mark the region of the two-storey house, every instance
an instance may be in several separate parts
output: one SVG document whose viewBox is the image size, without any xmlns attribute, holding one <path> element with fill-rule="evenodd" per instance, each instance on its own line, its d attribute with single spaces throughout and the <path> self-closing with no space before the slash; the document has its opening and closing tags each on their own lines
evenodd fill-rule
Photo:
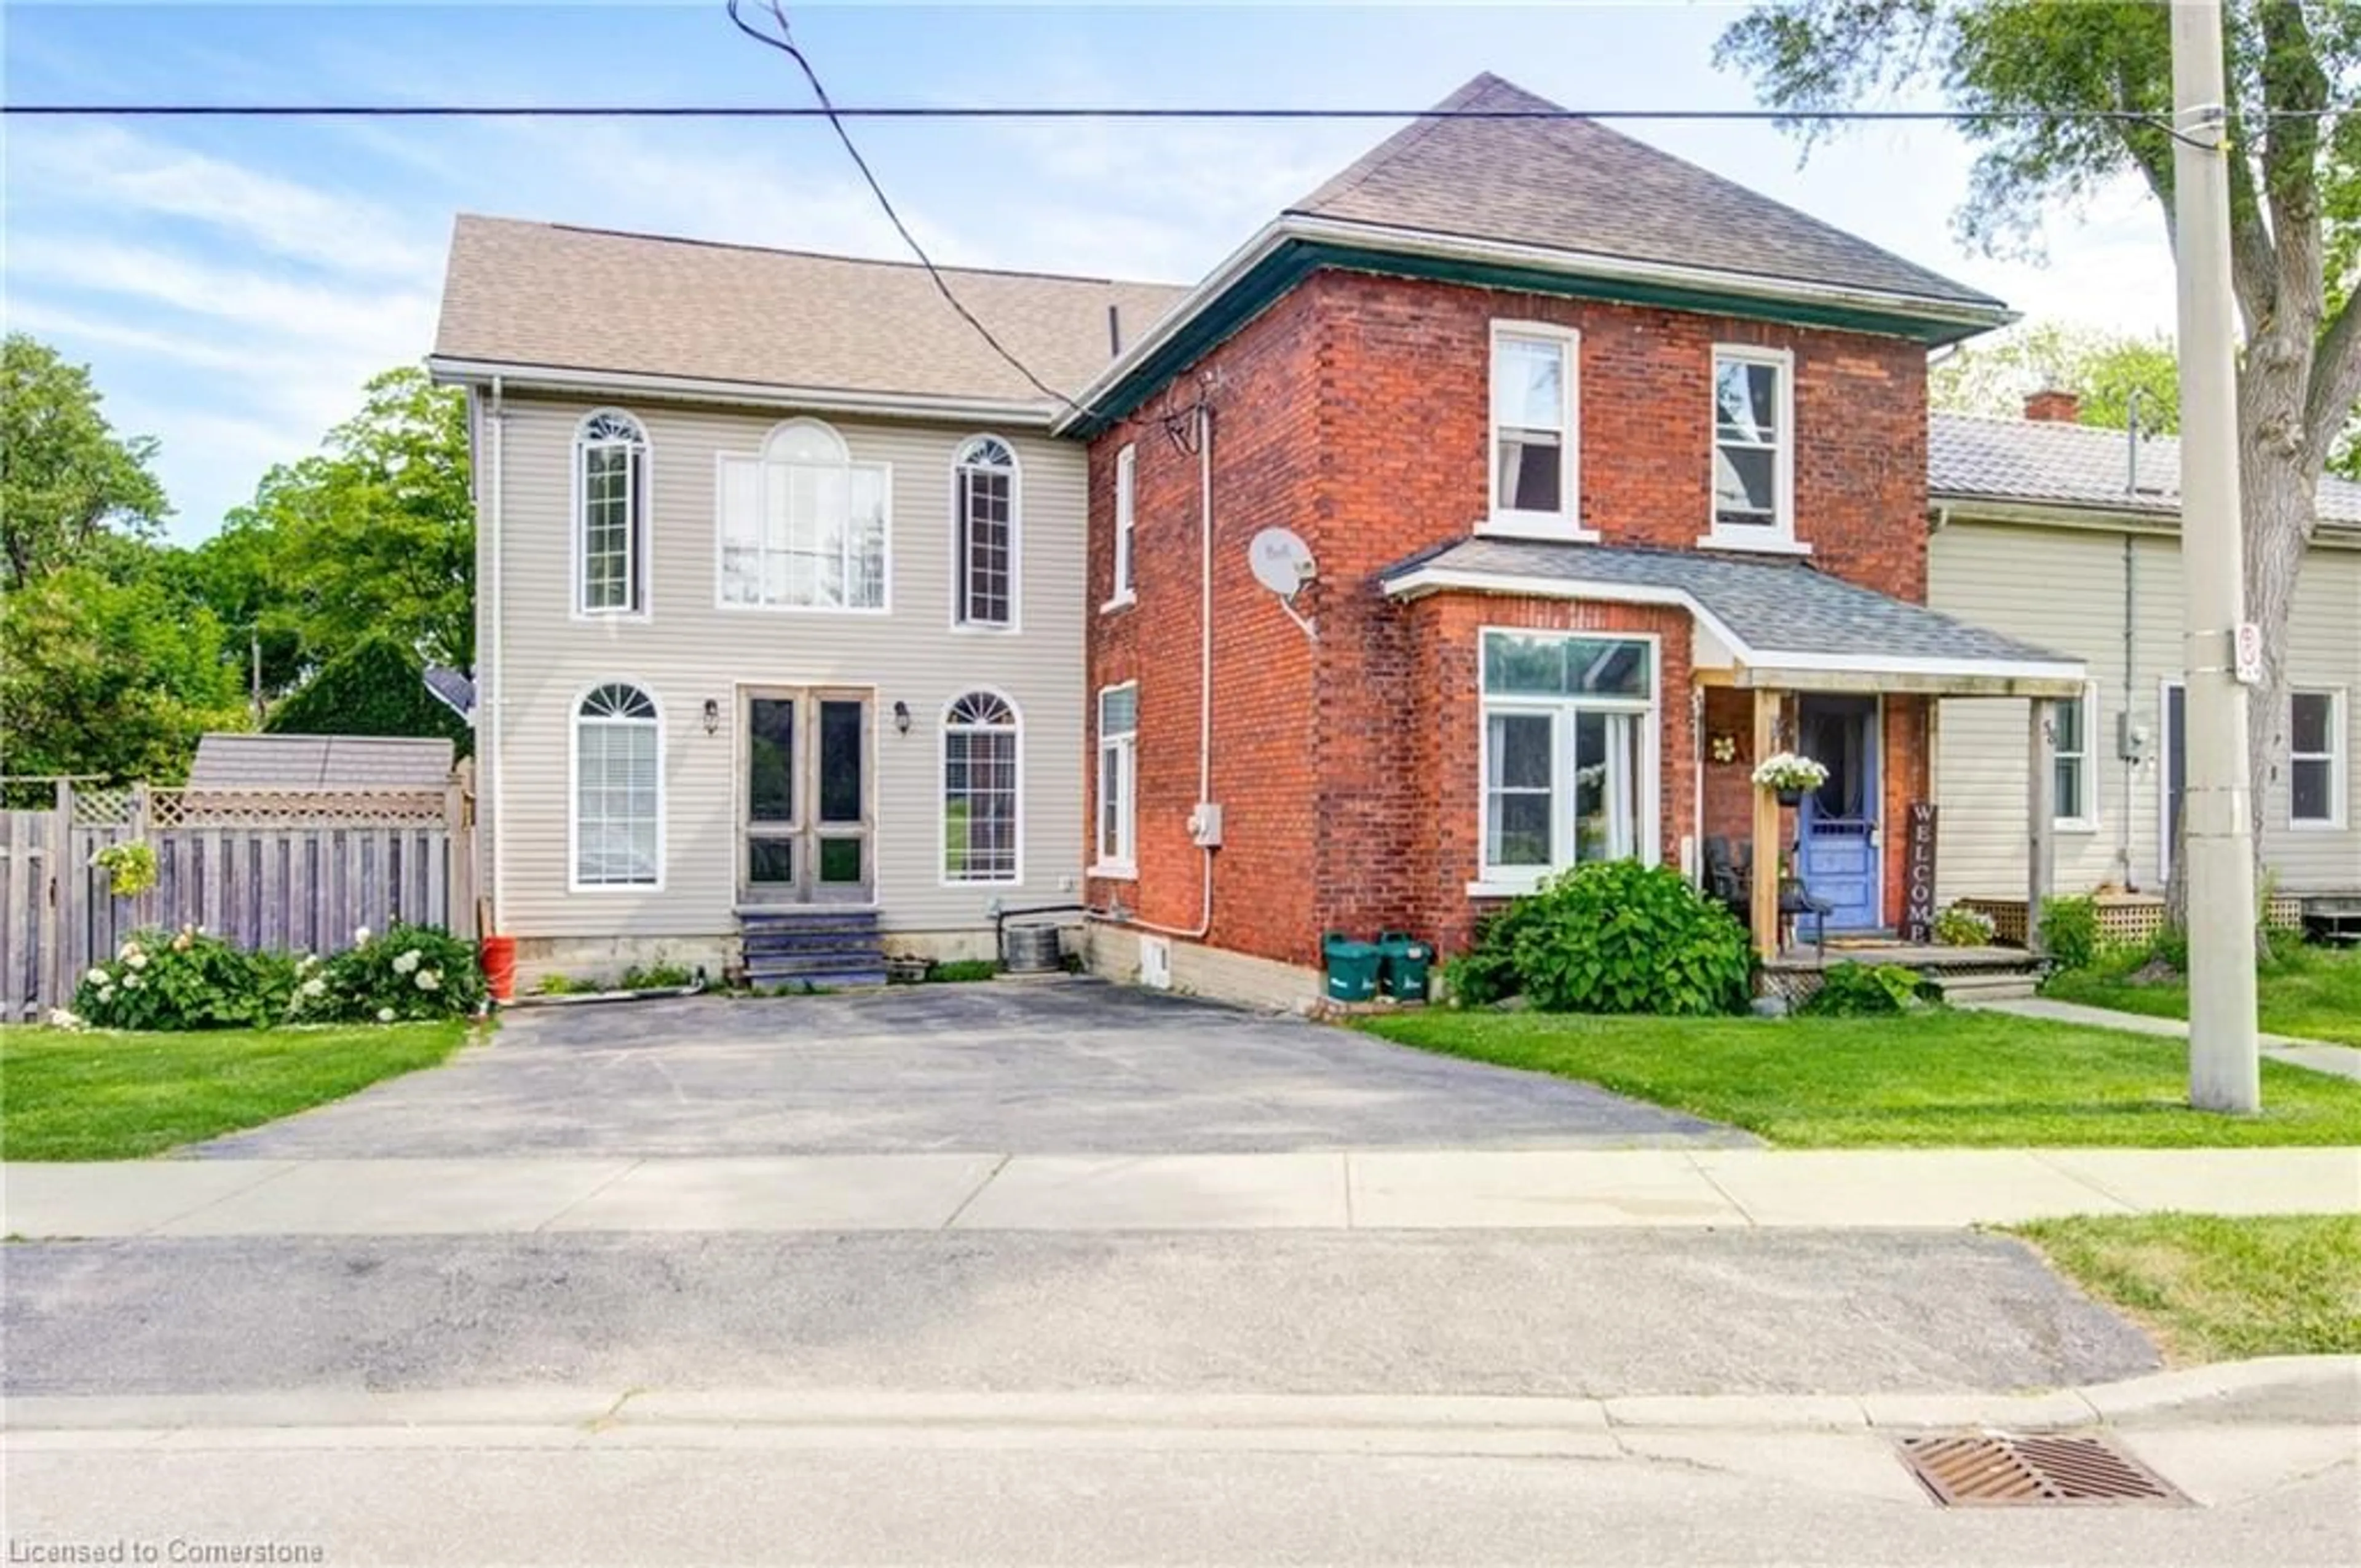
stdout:
<svg viewBox="0 0 2361 1568">
<path fill-rule="evenodd" d="M 755 979 L 870 977 L 881 946 L 978 952 L 999 909 L 1061 901 L 1088 908 L 1088 957 L 1102 971 L 1279 1003 L 1316 999 L 1322 932 L 1403 928 L 1455 947 L 1484 911 L 1557 869 L 1611 857 L 1745 872 L 1757 944 L 1775 944 L 1782 872 L 1828 908 L 1831 928 L 1891 929 L 1916 905 L 1896 844 L 1910 807 L 1929 799 L 1938 700 L 2015 697 L 2034 755 L 2050 742 L 2048 704 L 2083 691 L 2083 664 L 1927 609 L 1926 350 L 2008 320 L 2001 303 L 1625 137 L 1484 76 L 1270 222 L 1191 291 L 1067 278 L 954 271 L 950 288 L 1024 367 L 999 356 L 917 268 L 469 218 L 459 222 L 434 369 L 473 395 L 479 510 L 481 884 L 527 972 L 663 956 L 745 966 Z M 1785 748 L 1826 762 L 1829 781 L 1789 808 L 1751 783 L 1755 761 Z"/>
<path fill-rule="evenodd" d="M 495 927 L 516 937 L 524 977 L 660 960 L 744 967 L 758 981 L 879 980 L 883 944 L 951 956 L 989 952 L 993 906 L 1077 898 L 1082 862 L 1084 450 L 1048 433 L 1059 406 L 979 339 L 916 267 L 462 216 L 453 242 L 433 371 L 471 393 L 478 526 L 478 736 L 480 880 Z M 1081 385 L 1177 291 L 1088 279 L 959 271 L 950 283 L 1018 358 L 1052 384 Z"/>
</svg>

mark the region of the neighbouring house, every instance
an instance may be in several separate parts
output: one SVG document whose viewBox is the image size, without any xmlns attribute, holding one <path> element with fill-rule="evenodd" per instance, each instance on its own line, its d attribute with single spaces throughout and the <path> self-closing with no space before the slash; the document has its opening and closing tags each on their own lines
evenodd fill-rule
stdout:
<svg viewBox="0 0 2361 1568">
<path fill-rule="evenodd" d="M 628 955 L 742 962 L 756 978 L 869 974 L 884 946 L 947 955 L 985 950 L 995 913 L 1045 903 L 1087 906 L 1089 960 L 1104 972 L 1282 1004 L 1317 998 L 1323 931 L 1407 929 L 1455 947 L 1485 913 L 1555 869 L 1624 855 L 1686 869 L 1749 861 L 1757 946 L 1777 945 L 1782 870 L 1827 909 L 1831 930 L 1890 930 L 1905 915 L 1899 823 L 1934 793 L 1934 710 L 2015 705 L 2019 751 L 2050 727 L 2024 718 L 2085 691 L 2082 658 L 1928 605 L 1927 351 L 2011 320 L 2003 303 L 1592 122 L 1478 116 L 1419 120 L 1267 225 L 1192 290 L 998 272 L 950 272 L 950 287 L 1056 397 L 1000 360 L 913 267 L 466 217 L 457 225 L 433 369 L 472 393 L 479 511 L 478 751 L 485 891 L 527 971 Z M 1832 777 L 1790 809 L 1751 783 L 1755 761 L 1787 748 L 1825 759 Z M 1486 75 L 1441 107 L 1510 114 L 1553 106 Z"/>
<path fill-rule="evenodd" d="M 432 370 L 470 391 L 478 523 L 478 661 L 473 694 L 482 888 L 525 976 L 639 959 L 746 967 L 757 981 L 882 979 L 884 946 L 950 957 L 990 952 L 994 910 L 1081 899 L 1085 450 L 1049 433 L 1059 406 L 983 344 L 918 267 L 466 216 L 456 226 Z M 1018 358 L 1053 386 L 1081 386 L 1179 294 L 1168 287 L 1009 272 L 950 271 L 950 283 Z"/>
<path fill-rule="evenodd" d="M 2179 442 L 2078 424 L 2075 398 L 2052 389 L 2028 399 L 2024 421 L 1936 413 L 1929 435 L 1929 602 L 1938 609 L 2080 657 L 2090 676 L 2081 695 L 2057 705 L 2056 884 L 2066 892 L 2104 887 L 2160 894 L 2169 874 L 2184 768 Z M 2361 822 L 2353 761 L 2361 734 L 2361 485 L 2331 476 L 2319 488 L 2316 532 L 2298 581 L 2284 652 L 2291 696 L 2281 719 L 2290 744 L 2281 769 L 2261 782 L 2267 856 L 2277 891 L 2302 905 L 2361 900 Z M 2027 839 L 2022 811 L 2028 760 L 2023 703 L 1944 703 L 1939 718 L 1938 880 L 1943 896 L 2023 897 Z"/>
</svg>

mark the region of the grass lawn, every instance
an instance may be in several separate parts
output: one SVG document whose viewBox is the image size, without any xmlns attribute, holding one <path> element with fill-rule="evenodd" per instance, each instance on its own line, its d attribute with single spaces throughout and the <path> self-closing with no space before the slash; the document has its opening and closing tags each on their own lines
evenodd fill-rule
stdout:
<svg viewBox="0 0 2361 1568">
<path fill-rule="evenodd" d="M 396 1025 L 195 1032 L 183 1034 L 11 1029 L 0 1042 L 0 1156 L 11 1160 L 104 1160 L 133 1158 L 262 1124 L 353 1092 L 381 1079 L 440 1064 L 467 1037 L 466 1021 Z"/>
<path fill-rule="evenodd" d="M 1802 1019 L 1608 1017 L 1437 1009 L 1362 1020 L 1361 1028 L 1405 1045 L 1587 1082 L 1752 1130 L 1776 1144 L 1796 1146 L 2142 1146 L 2361 1145 L 2361 1084 L 2268 1061 L 2262 1063 L 2264 1113 L 2249 1119 L 2195 1113 L 2185 1106 L 2186 1047 L 2179 1041 L 1990 1014 L 1936 1010 L 1895 1018 Z"/>
<path fill-rule="evenodd" d="M 2306 946 L 2261 968 L 2257 979 L 2260 1023 L 2265 1032 L 2361 1047 L 2361 948 L 2340 950 Z M 2124 968 L 2129 959 L 2052 977 L 2043 992 L 2055 999 L 2141 1014 L 2186 1019 L 2189 1012 L 2186 979 L 2153 985 L 2131 983 Z"/>
<path fill-rule="evenodd" d="M 2138 1318 L 2160 1338 L 2173 1360 L 2201 1362 L 2268 1355 L 2361 1353 L 2361 1215 L 2228 1217 L 2180 1214 L 2061 1218 L 2012 1227 L 2092 1294 Z"/>
</svg>

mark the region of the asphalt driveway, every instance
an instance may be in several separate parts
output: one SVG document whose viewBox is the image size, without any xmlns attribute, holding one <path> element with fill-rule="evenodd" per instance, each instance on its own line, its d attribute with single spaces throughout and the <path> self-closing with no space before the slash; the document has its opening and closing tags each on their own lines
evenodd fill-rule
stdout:
<svg viewBox="0 0 2361 1568">
<path fill-rule="evenodd" d="M 1536 1148 L 1753 1142 L 1747 1135 L 1583 1085 L 1419 1052 L 1348 1031 L 1091 981 L 999 982 L 807 997 L 690 1000 L 525 1010 L 511 1014 L 489 1044 L 467 1049 L 448 1066 L 382 1083 L 343 1102 L 197 1148 L 204 1156 L 294 1157 L 491 1157 L 572 1152 L 653 1157 L 851 1152 L 1219 1152 L 1358 1147 Z"/>
</svg>

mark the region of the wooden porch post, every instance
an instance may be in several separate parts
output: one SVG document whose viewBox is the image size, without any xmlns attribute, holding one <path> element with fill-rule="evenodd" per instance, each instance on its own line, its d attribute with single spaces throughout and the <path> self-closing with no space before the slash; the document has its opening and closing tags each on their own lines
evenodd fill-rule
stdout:
<svg viewBox="0 0 2361 1568">
<path fill-rule="evenodd" d="M 2053 704 L 2048 699 L 2035 698 L 2029 701 L 2027 817 L 2026 946 L 2034 953 L 2046 952 L 2046 941 L 2040 927 L 2043 905 L 2054 891 L 2054 835 L 2056 784 Z"/>
<path fill-rule="evenodd" d="M 1774 791 L 1757 784 L 1752 791 L 1751 911 L 1750 923 L 1757 954 L 1767 959 L 1777 956 L 1780 869 L 1780 808 Z M 1753 762 L 1758 765 L 1776 751 L 1780 693 L 1758 687 L 1753 694 Z"/>
</svg>

